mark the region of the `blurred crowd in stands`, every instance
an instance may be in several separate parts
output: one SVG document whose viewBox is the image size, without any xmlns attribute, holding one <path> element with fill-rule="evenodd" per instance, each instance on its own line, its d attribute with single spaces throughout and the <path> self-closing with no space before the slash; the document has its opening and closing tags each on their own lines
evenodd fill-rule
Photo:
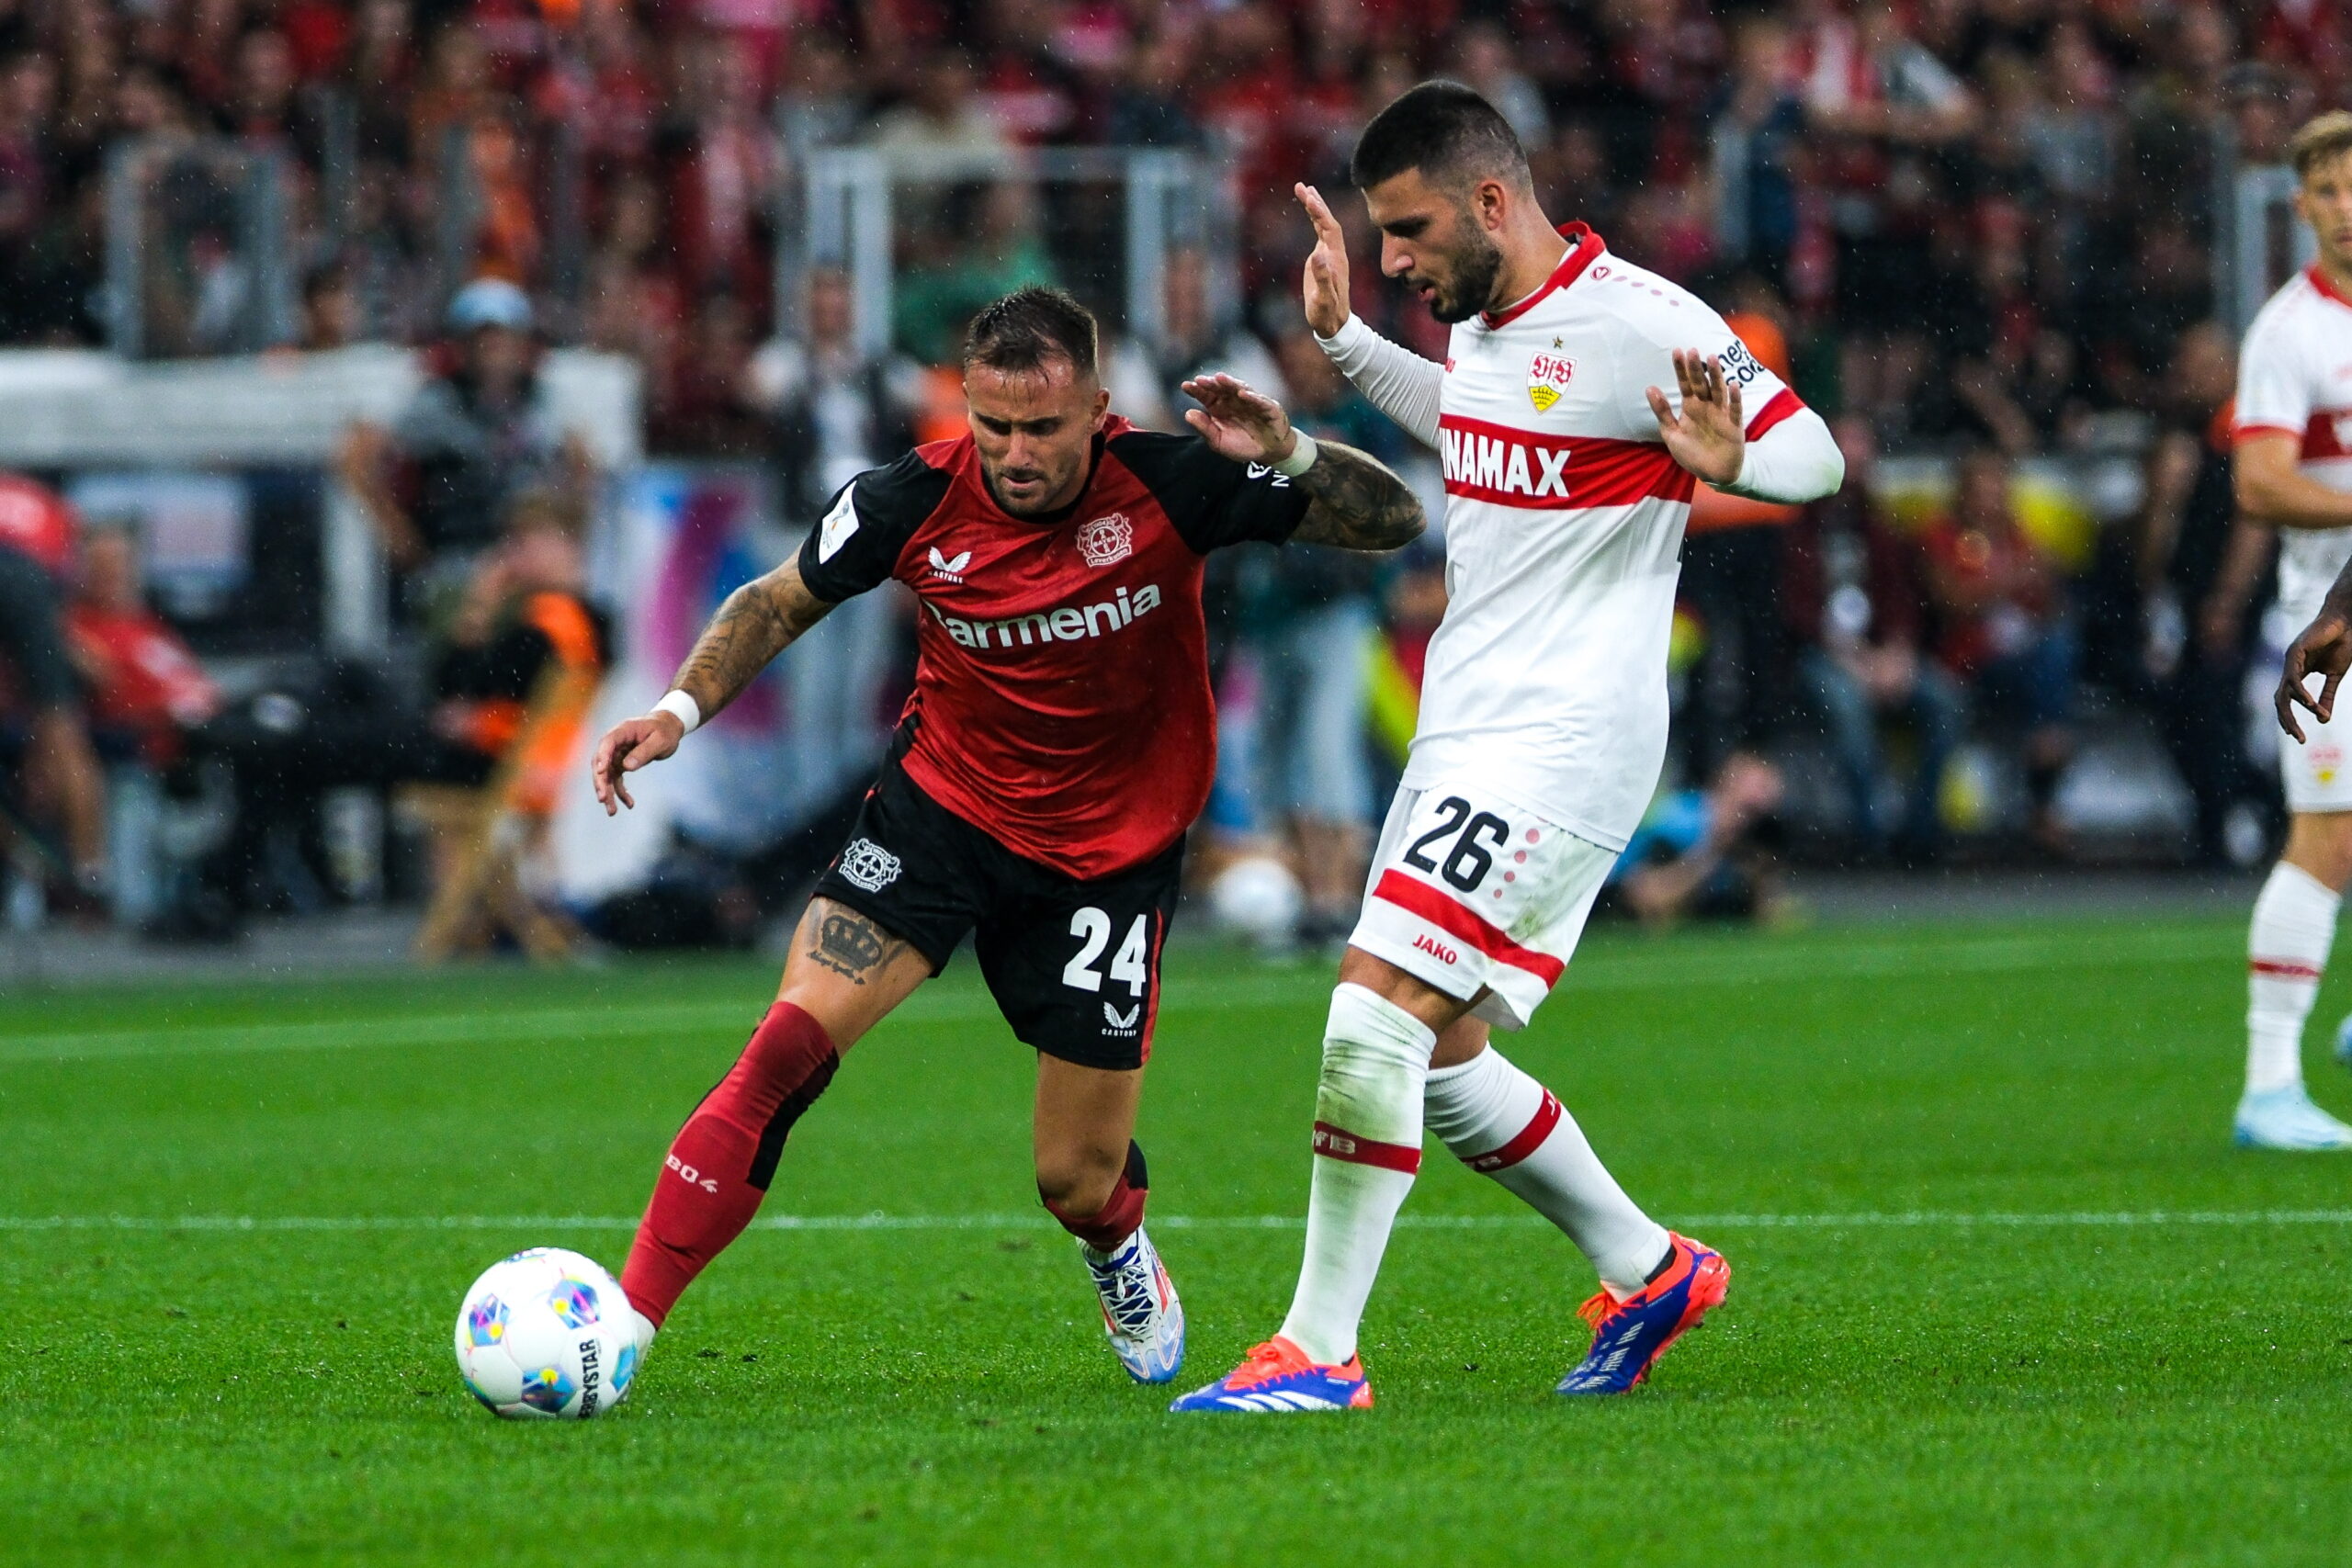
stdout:
<svg viewBox="0 0 2352 1568">
<path fill-rule="evenodd" d="M 0 0 L 0 345 L 103 344 L 109 149 L 212 137 L 282 157 L 301 348 L 386 340 L 434 344 L 435 378 L 395 427 L 355 432 L 339 464 L 417 606 L 475 604 L 489 560 L 520 572 L 467 631 L 481 647 L 560 564 L 512 568 L 514 511 L 578 523 L 596 477 L 533 402 L 527 362 L 536 339 L 628 355 L 642 367 L 650 450 L 766 463 L 786 513 L 803 518 L 855 471 L 961 425 L 949 358 L 964 314 L 1001 289 L 1068 270 L 1020 183 L 971 186 L 903 236 L 889 351 L 860 347 L 850 278 L 817 259 L 778 310 L 779 204 L 814 150 L 841 144 L 973 151 L 1072 144 L 1187 148 L 1231 171 L 1237 221 L 1230 288 L 1206 251 L 1167 254 L 1162 330 L 1105 345 L 1114 406 L 1144 423 L 1180 429 L 1182 378 L 1223 367 L 1286 398 L 1301 424 L 1410 465 L 1426 461 L 1333 373 L 1300 322 L 1295 290 L 1306 239 L 1292 181 L 1340 192 L 1354 131 L 1414 80 L 1446 73 L 1486 93 L 1521 134 L 1547 209 L 1700 291 L 1836 425 L 1849 459 L 1847 493 L 1800 513 L 1702 495 L 1687 554 L 1674 772 L 1614 896 L 1637 915 L 1762 905 L 1792 736 L 1819 758 L 1838 855 L 1912 863 L 1943 856 L 1959 750 L 1994 733 L 2020 784 L 2015 842 L 2040 855 L 2075 852 L 2058 801 L 2091 711 L 2141 713 L 2193 805 L 2185 855 L 2248 863 L 2275 827 L 2275 790 L 2248 750 L 2245 672 L 2260 656 L 2269 540 L 2233 517 L 2222 428 L 2233 350 L 2213 265 L 2231 172 L 2272 161 L 2297 123 L 2343 97 L 2352 63 L 2352 10 L 2328 0 Z M 1373 572 L 1292 554 L 1241 557 L 1218 590 L 1227 760 L 1210 824 L 1236 859 L 1275 854 L 1295 874 L 1295 927 L 1315 935 L 1345 923 L 1378 798 L 1409 734 L 1421 651 L 1444 600 L 1434 548 Z M 2055 544 L 2020 502 L 2019 461 L 2120 456 L 2136 482 L 2083 541 Z M 1439 358 L 1445 331 L 1378 278 L 1359 205 L 1342 197 L 1361 315 Z M 136 604 L 109 546 L 52 569 L 77 605 Z M 1882 464 L 1924 452 L 1951 465 L 1929 502 L 1905 512 L 1874 484 Z M 191 322 L 232 240 L 196 219 L 185 260 Z M 182 727 L 204 722 L 195 683 L 156 711 Z"/>
</svg>

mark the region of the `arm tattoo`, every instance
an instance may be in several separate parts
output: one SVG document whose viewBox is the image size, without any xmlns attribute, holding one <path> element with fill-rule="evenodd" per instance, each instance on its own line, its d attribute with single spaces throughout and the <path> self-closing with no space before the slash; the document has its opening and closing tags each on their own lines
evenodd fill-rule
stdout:
<svg viewBox="0 0 2352 1568">
<path fill-rule="evenodd" d="M 910 949 L 910 944 L 888 932 L 866 917 L 829 900 L 814 901 L 804 921 L 804 931 L 810 923 L 816 927 L 813 942 L 807 952 L 808 959 L 862 987 L 867 979 Z"/>
<path fill-rule="evenodd" d="M 1297 541 L 1365 551 L 1386 551 L 1407 545 L 1421 535 L 1426 522 L 1419 502 L 1401 479 L 1368 454 L 1337 442 L 1323 441 L 1315 464 L 1292 480 L 1313 499 L 1313 503 L 1292 537 Z"/>
<path fill-rule="evenodd" d="M 797 560 L 792 559 L 734 592 L 720 606 L 677 671 L 672 685 L 692 696 L 706 718 L 714 715 L 742 691 L 778 653 L 810 628 L 834 606 L 810 593 L 801 581 Z"/>
</svg>

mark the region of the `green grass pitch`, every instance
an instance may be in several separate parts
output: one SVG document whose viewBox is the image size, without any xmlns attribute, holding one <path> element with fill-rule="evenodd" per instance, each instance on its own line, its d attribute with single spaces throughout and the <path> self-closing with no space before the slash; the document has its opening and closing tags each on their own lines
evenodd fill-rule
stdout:
<svg viewBox="0 0 2352 1568">
<path fill-rule="evenodd" d="M 2226 1145 L 2241 1049 L 2242 925 L 2156 919 L 1594 939 L 1514 1055 L 1556 1088 L 1637 1199 L 1727 1253 L 1736 1271 L 1729 1304 L 1631 1398 L 1571 1404 L 1549 1392 L 1584 1340 L 1572 1311 L 1591 1280 L 1568 1244 L 1433 1148 L 1365 1324 L 1378 1407 L 1366 1416 L 1176 1420 L 1115 1368 L 1070 1246 L 1036 1208 L 1026 1166 L 1030 1066 L 961 962 L 858 1049 L 788 1148 L 768 1213 L 835 1222 L 755 1229 L 687 1296 L 624 1407 L 591 1424 L 502 1424 L 474 1406 L 453 1373 L 449 1324 L 472 1274 L 523 1245 L 577 1246 L 616 1268 L 666 1139 L 746 1035 L 773 976 L 750 963 L 0 997 L 0 1559 L 10 1562 L 1101 1563 L 2343 1564 L 2352 1550 L 2352 1157 L 2248 1156 Z M 1185 1387 L 1220 1372 L 1279 1322 L 1297 1262 L 1312 1088 L 1328 974 L 1192 948 L 1173 954 L 1145 1116 L 1156 1228 L 1193 1322 Z M 2352 1100 L 2313 1046 L 2320 1098 Z"/>
</svg>

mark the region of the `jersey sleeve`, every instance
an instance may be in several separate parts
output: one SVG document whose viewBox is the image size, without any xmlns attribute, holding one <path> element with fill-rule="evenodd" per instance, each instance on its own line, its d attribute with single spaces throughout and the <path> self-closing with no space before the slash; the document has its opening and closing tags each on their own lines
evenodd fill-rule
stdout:
<svg viewBox="0 0 2352 1568">
<path fill-rule="evenodd" d="M 1634 439 L 1658 440 L 1657 422 L 1647 402 L 1647 388 L 1657 387 L 1679 414 L 1681 401 L 1671 354 L 1682 348 L 1718 358 L 1726 381 L 1739 389 L 1747 439 L 1753 442 L 1807 407 L 1792 388 L 1756 356 L 1722 317 L 1695 296 L 1679 291 L 1679 303 L 1668 309 L 1657 298 L 1640 301 L 1622 318 L 1625 328 L 1615 390 L 1619 410 Z"/>
<path fill-rule="evenodd" d="M 2311 385 L 2282 315 L 2266 311 L 2248 333 L 2242 349 L 2233 432 L 2234 441 L 2265 434 L 2287 434 L 2301 439 L 2312 413 Z"/>
<path fill-rule="evenodd" d="M 1198 554 L 1250 540 L 1282 544 L 1295 531 L 1312 502 L 1302 489 L 1263 465 L 1238 463 L 1220 456 L 1201 438 L 1131 431 L 1113 439 L 1109 450 L 1151 491 L 1181 537 Z"/>
<path fill-rule="evenodd" d="M 893 464 L 860 474 L 834 496 L 816 528 L 808 536 L 799 551 L 798 563 L 802 582 L 817 598 L 835 604 L 869 591 L 891 577 L 907 542 L 944 499 L 949 478 L 911 451 Z"/>
</svg>

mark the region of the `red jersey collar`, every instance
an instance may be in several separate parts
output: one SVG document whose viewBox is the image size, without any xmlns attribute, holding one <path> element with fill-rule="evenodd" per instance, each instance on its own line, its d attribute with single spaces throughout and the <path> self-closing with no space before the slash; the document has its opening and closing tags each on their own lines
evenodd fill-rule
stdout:
<svg viewBox="0 0 2352 1568">
<path fill-rule="evenodd" d="M 2336 304 L 2352 307 L 2352 298 L 2330 281 L 2317 263 L 2313 263 L 2303 275 L 2317 292 Z"/>
<path fill-rule="evenodd" d="M 1573 283 L 1606 248 L 1603 240 L 1580 220 L 1562 226 L 1557 232 L 1569 243 L 1569 250 L 1545 282 L 1531 294 L 1500 311 L 1482 311 L 1481 320 L 1488 329 L 1499 328 L 1519 318 L 1552 293 Z"/>
</svg>

